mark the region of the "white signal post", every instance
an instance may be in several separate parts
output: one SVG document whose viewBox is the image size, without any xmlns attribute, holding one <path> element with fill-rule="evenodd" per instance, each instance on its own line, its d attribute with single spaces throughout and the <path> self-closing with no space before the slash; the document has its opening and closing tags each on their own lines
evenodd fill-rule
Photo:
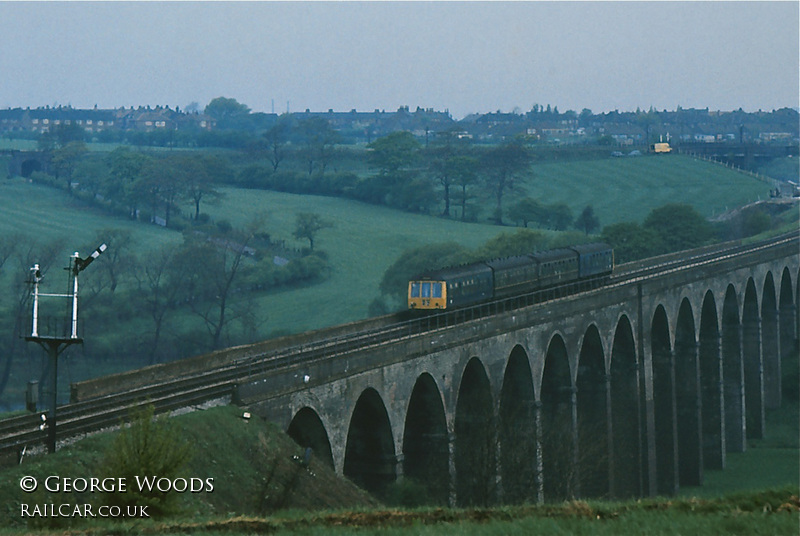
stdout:
<svg viewBox="0 0 800 536">
<path fill-rule="evenodd" d="M 44 348 L 48 353 L 51 368 L 50 383 L 51 392 L 49 413 L 46 423 L 48 430 L 47 446 L 50 453 L 56 451 L 56 418 L 57 396 L 57 359 L 59 354 L 70 345 L 84 342 L 78 335 L 78 274 L 82 271 L 107 249 L 106 244 L 101 244 L 87 259 L 81 259 L 77 251 L 70 258 L 70 265 L 68 269 L 72 278 L 72 292 L 68 294 L 46 294 L 40 292 L 39 287 L 43 277 L 38 264 L 34 264 L 30 271 L 30 281 L 33 286 L 33 302 L 31 335 L 25 339 L 30 342 L 35 342 Z M 38 330 L 40 297 L 48 297 L 71 298 L 71 329 L 68 338 L 65 333 L 61 336 L 51 334 L 42 336 Z"/>
</svg>

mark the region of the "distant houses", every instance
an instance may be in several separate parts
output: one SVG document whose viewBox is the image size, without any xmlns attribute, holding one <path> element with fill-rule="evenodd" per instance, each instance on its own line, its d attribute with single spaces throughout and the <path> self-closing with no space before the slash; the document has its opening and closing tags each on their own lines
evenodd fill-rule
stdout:
<svg viewBox="0 0 800 536">
<path fill-rule="evenodd" d="M 0 133 L 12 132 L 28 132 L 43 133 L 50 132 L 60 125 L 77 125 L 92 134 L 108 130 L 134 130 L 138 131 L 173 130 L 189 128 L 209 130 L 215 128 L 215 120 L 202 114 L 188 114 L 166 107 L 154 107 L 122 108 L 109 110 L 103 109 L 78 109 L 67 106 L 49 107 L 38 108 L 19 108 L 0 110 Z"/>
<path fill-rule="evenodd" d="M 603 143 L 621 147 L 647 144 L 660 138 L 668 138 L 677 143 L 733 143 L 798 144 L 798 110 L 786 108 L 770 112 L 747 113 L 742 111 L 721 112 L 704 109 L 679 109 L 675 111 L 622 112 L 616 111 L 599 114 L 584 109 L 580 114 L 570 111 L 564 112 L 535 105 L 530 112 L 495 112 L 470 115 L 458 121 L 454 120 L 448 110 L 438 111 L 428 108 L 401 106 L 395 111 L 376 110 L 369 112 L 302 111 L 285 114 L 295 122 L 316 118 L 325 119 L 345 143 L 367 143 L 395 131 L 405 130 L 424 140 L 446 131 L 458 137 L 489 143 L 520 136 L 542 143 L 571 144 Z M 188 112 L 166 106 L 107 109 L 78 109 L 66 106 L 35 108 L 17 108 L 0 110 L 0 135 L 21 136 L 51 132 L 60 125 L 76 125 L 93 135 L 108 131 L 125 132 L 189 131 L 200 132 L 224 131 L 213 117 L 199 112 Z M 252 113 L 235 128 L 256 132 L 263 131 L 276 124 L 279 118 L 278 114 Z"/>
</svg>

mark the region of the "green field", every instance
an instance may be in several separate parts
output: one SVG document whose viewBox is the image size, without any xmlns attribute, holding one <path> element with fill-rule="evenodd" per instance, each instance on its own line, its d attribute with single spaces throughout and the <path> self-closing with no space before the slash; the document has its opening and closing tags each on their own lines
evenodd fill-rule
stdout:
<svg viewBox="0 0 800 536">
<path fill-rule="evenodd" d="M 303 248 L 308 244 L 291 238 L 297 212 L 314 212 L 333 223 L 333 227 L 320 232 L 316 246 L 328 254 L 334 270 L 332 276 L 322 284 L 267 294 L 260 298 L 266 317 L 263 334 L 303 331 L 366 317 L 369 304 L 379 295 L 378 286 L 385 270 L 407 249 L 427 244 L 454 241 L 473 249 L 502 232 L 513 232 L 514 228 L 483 224 L 463 223 L 431 216 L 416 215 L 339 198 L 294 195 L 267 191 L 224 188 L 225 197 L 220 203 L 202 207 L 215 220 L 228 220 L 235 226 L 243 225 L 259 214 L 267 214 L 265 229 L 276 240 L 285 240 L 290 247 Z M 641 221 L 651 209 L 669 203 L 689 203 L 707 216 L 767 195 L 770 185 L 719 165 L 675 155 L 661 158 L 647 157 L 539 164 L 534 166 L 534 177 L 519 191 L 506 195 L 506 207 L 525 194 L 547 202 L 566 202 L 577 215 L 585 204 L 592 203 L 602 225 L 631 220 Z M 64 265 L 73 250 L 89 246 L 100 230 L 108 228 L 130 229 L 136 234 L 136 253 L 141 254 L 161 244 L 181 241 L 180 233 L 105 215 L 72 200 L 62 192 L 15 179 L 0 181 L 0 233 L 16 233 L 43 243 L 58 237 L 64 244 Z"/>
<path fill-rule="evenodd" d="M 768 198 L 771 184 L 757 180 L 750 175 L 729 169 L 722 165 L 679 155 L 665 155 L 539 164 L 534 166 L 534 177 L 524 185 L 535 199 L 567 203 L 576 217 L 586 204 L 592 204 L 602 226 L 623 221 L 642 221 L 652 208 L 671 203 L 688 203 L 707 218 L 749 202 Z"/>
<path fill-rule="evenodd" d="M 315 212 L 334 225 L 319 232 L 315 247 L 327 254 L 332 270 L 330 277 L 318 284 L 285 288 L 259 294 L 256 299 L 260 312 L 255 338 L 264 339 L 280 334 L 296 333 L 368 318 L 370 303 L 380 296 L 379 285 L 384 273 L 407 249 L 434 243 L 455 242 L 474 249 L 499 234 L 515 232 L 515 227 L 502 227 L 485 223 L 465 223 L 433 216 L 417 215 L 340 198 L 295 195 L 259 190 L 223 188 L 224 197 L 218 204 L 205 204 L 202 209 L 216 222 L 226 220 L 239 227 L 258 215 L 266 214 L 264 229 L 274 241 L 284 240 L 289 248 L 303 248 L 309 245 L 292 237 L 297 212 Z M 565 201 L 576 215 L 587 203 L 592 203 L 603 225 L 628 220 L 642 220 L 650 210 L 668 203 L 690 203 L 706 216 L 768 195 L 769 185 L 721 166 L 674 155 L 665 158 L 647 157 L 537 164 L 526 189 L 506 195 L 505 206 L 528 194 L 549 203 Z M 67 264 L 71 253 L 77 250 L 84 255 L 97 246 L 102 229 L 128 229 L 136 240 L 131 251 L 141 259 L 149 251 L 164 244 L 179 244 L 182 239 L 180 232 L 110 216 L 68 196 L 65 192 L 17 178 L 0 180 L 0 235 L 19 236 L 20 244 L 43 245 L 56 241 L 61 248 L 48 279 L 46 292 L 62 291 L 59 269 Z M 66 396 L 68 383 L 129 368 L 132 364 L 113 358 L 118 342 L 107 335 L 88 337 L 77 359 L 66 359 L 59 389 Z M 22 359 L 14 364 L 13 381 L 3 394 L 3 400 L 22 401 L 25 382 L 38 376 L 39 359 Z M 27 277 L 29 267 L 12 258 L 3 266 L 0 281 L 3 286 Z M 116 326 L 121 332 L 151 329 L 145 313 L 137 320 Z M 200 331 L 198 318 L 187 314 L 173 320 L 174 324 Z M 29 356 L 38 356 L 37 348 L 26 348 Z M 182 210 L 188 214 L 192 209 L 187 203 Z M 39 262 L 35 255 L 24 262 Z"/>
<path fill-rule="evenodd" d="M 21 504 L 56 502 L 91 503 L 96 511 L 103 494 L 48 493 L 41 489 L 29 495 L 20 491 L 20 478 L 29 474 L 41 482 L 49 475 L 76 478 L 95 477 L 106 453 L 115 450 L 112 441 L 117 432 L 96 434 L 60 450 L 54 455 L 29 456 L 21 465 L 0 468 L 0 534 L 163 534 L 264 534 L 352 535 L 375 534 L 403 536 L 472 534 L 489 536 L 542 534 L 655 535 L 797 535 L 800 510 L 798 495 L 798 402 L 785 402 L 782 409 L 767 413 L 766 439 L 750 442 L 746 454 L 729 454 L 727 469 L 707 473 L 705 486 L 681 489 L 678 497 L 661 497 L 627 501 L 582 500 L 536 505 L 504 506 L 478 509 L 422 508 L 407 509 L 397 505 L 381 505 L 348 482 L 336 477 L 324 463 L 313 457 L 308 472 L 294 465 L 291 457 L 301 455 L 301 449 L 274 425 L 255 417 L 248 421 L 241 418 L 241 409 L 229 405 L 179 416 L 170 421 L 192 447 L 193 455 L 179 474 L 186 478 L 214 479 L 214 492 L 177 495 L 178 511 L 170 517 L 135 521 L 98 519 L 52 519 L 49 524 L 21 519 Z"/>
</svg>

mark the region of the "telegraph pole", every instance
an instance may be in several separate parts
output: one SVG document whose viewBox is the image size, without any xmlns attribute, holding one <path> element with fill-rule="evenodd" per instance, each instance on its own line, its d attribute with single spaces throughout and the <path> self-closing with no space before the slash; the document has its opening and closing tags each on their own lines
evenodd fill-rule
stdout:
<svg viewBox="0 0 800 536">
<path fill-rule="evenodd" d="M 87 259 L 81 259 L 76 251 L 70 258 L 70 264 L 67 269 L 72 280 L 71 293 L 65 294 L 46 294 L 40 292 L 39 286 L 43 278 L 38 264 L 34 264 L 30 271 L 31 283 L 33 287 L 32 334 L 24 339 L 39 344 L 48 354 L 50 370 L 50 397 L 46 425 L 48 430 L 47 441 L 48 452 L 52 453 L 56 451 L 57 397 L 57 373 L 58 357 L 65 349 L 74 344 L 83 344 L 83 339 L 78 334 L 78 274 L 96 259 L 107 248 L 106 244 L 101 244 Z M 71 323 L 69 333 L 64 332 L 60 335 L 56 334 L 42 334 L 39 330 L 39 305 L 41 297 L 49 297 L 66 298 L 71 300 Z"/>
</svg>

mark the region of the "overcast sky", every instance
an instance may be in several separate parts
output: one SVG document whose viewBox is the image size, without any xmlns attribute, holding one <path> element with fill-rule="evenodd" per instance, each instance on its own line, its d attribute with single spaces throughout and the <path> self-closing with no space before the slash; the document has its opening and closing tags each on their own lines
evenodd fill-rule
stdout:
<svg viewBox="0 0 800 536">
<path fill-rule="evenodd" d="M 77 108 L 152 105 L 186 106 L 195 101 L 201 108 L 218 95 L 233 98 L 257 111 L 349 111 L 394 110 L 403 105 L 449 111 L 457 119 L 474 112 L 529 110 L 535 104 L 558 106 L 560 111 L 588 108 L 596 113 L 613 110 L 700 108 L 753 111 L 800 106 L 799 2 L 276 2 L 134 2 L 0 2 L 0 108 L 69 105 Z"/>
</svg>

